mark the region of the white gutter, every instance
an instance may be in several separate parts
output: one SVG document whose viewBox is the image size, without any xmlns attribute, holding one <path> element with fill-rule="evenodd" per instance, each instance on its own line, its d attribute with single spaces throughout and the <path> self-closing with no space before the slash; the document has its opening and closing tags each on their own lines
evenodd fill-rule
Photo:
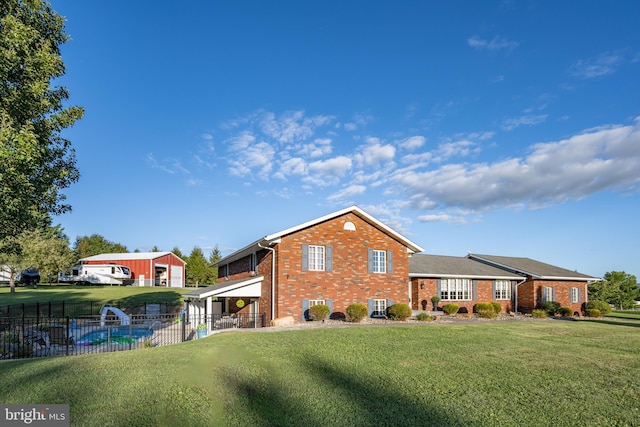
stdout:
<svg viewBox="0 0 640 427">
<path fill-rule="evenodd" d="M 275 249 L 268 246 L 262 246 L 260 242 L 256 243 L 260 248 L 268 250 L 272 252 L 272 256 L 271 279 L 271 320 L 275 319 L 275 254 Z M 274 242 L 276 243 L 279 241 Z"/>
</svg>

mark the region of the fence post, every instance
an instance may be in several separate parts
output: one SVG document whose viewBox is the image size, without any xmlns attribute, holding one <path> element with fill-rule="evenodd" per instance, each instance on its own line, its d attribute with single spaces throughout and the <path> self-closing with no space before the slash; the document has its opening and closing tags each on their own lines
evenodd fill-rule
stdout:
<svg viewBox="0 0 640 427">
<path fill-rule="evenodd" d="M 181 327 L 182 325 L 181 331 L 182 335 L 181 340 L 183 342 L 185 341 L 186 331 L 186 316 L 184 310 L 182 310 L 180 315 L 181 319 Z"/>
<path fill-rule="evenodd" d="M 63 299 L 62 304 L 62 316 L 68 315 L 67 314 L 65 310 L 65 302 Z"/>
<path fill-rule="evenodd" d="M 51 300 L 49 300 L 48 305 L 48 318 L 49 318 L 53 317 L 51 315 L 52 308 L 51 310 Z"/>
<path fill-rule="evenodd" d="M 70 321 L 69 316 L 67 316 L 65 317 L 66 323 L 66 335 L 64 338 L 66 345 L 66 356 L 70 355 L 69 354 L 69 341 L 70 329 L 69 331 Z"/>
<path fill-rule="evenodd" d="M 132 334 L 133 316 L 134 315 L 130 315 L 129 326 L 129 350 L 133 349 L 132 348 L 133 335 Z"/>
<path fill-rule="evenodd" d="M 36 324 L 39 324 L 39 320 L 40 312 L 39 302 L 36 302 Z"/>
</svg>

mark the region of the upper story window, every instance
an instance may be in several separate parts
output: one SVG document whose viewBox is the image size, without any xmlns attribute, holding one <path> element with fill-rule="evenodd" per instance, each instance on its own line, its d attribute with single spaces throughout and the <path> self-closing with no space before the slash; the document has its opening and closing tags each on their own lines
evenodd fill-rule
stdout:
<svg viewBox="0 0 640 427">
<path fill-rule="evenodd" d="M 316 271 L 325 271 L 325 246 L 319 246 L 309 245 L 309 270 Z"/>
<path fill-rule="evenodd" d="M 393 251 L 387 250 L 368 249 L 368 272 L 373 273 L 393 273 Z"/>
<path fill-rule="evenodd" d="M 386 252 L 381 250 L 373 250 L 373 273 L 386 273 Z"/>
<path fill-rule="evenodd" d="M 317 245 L 310 245 L 304 244 L 302 247 L 302 271 L 332 271 L 332 246 L 330 245 L 323 246 Z"/>
<path fill-rule="evenodd" d="M 508 280 L 495 280 L 494 285 L 494 300 L 511 300 L 511 282 Z"/>
</svg>

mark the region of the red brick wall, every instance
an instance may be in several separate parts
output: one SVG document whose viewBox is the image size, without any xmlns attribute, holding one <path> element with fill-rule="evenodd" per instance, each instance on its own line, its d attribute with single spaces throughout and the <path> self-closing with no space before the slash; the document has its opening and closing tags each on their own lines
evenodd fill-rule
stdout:
<svg viewBox="0 0 640 427">
<path fill-rule="evenodd" d="M 353 303 L 367 304 L 367 298 L 392 299 L 394 303 L 409 303 L 408 288 L 408 260 L 407 247 L 351 212 L 341 216 L 282 237 L 281 243 L 277 244 L 277 304 L 276 317 L 291 315 L 297 320 L 302 318 L 302 299 L 332 299 L 334 313 L 345 313 L 347 306 Z M 302 244 L 327 246 L 332 244 L 333 254 L 333 271 L 302 271 Z M 393 250 L 393 273 L 368 273 L 368 248 L 379 250 Z M 344 225 L 348 220 L 356 226 L 356 231 L 344 230 Z M 271 285 L 265 281 L 263 285 L 263 294 L 266 286 Z"/>
<path fill-rule="evenodd" d="M 556 296 L 555 300 L 563 307 L 571 307 L 575 313 L 582 313 L 582 306 L 587 300 L 587 283 L 579 281 L 564 281 L 536 280 L 529 278 L 526 282 L 520 286 L 518 290 L 519 294 L 518 311 L 531 313 L 530 312 L 537 307 L 542 302 L 543 288 L 548 287 L 554 288 Z M 575 287 L 580 289 L 580 301 L 576 303 L 570 303 L 570 289 Z"/>
<path fill-rule="evenodd" d="M 438 295 L 437 288 L 438 278 L 412 278 L 411 282 L 412 296 L 412 308 L 416 310 L 422 310 L 426 300 L 426 310 L 432 310 L 431 297 Z M 474 305 L 479 302 L 493 302 L 493 280 L 489 279 L 476 279 L 477 293 L 477 300 L 442 300 L 437 304 L 440 308 L 445 304 L 450 303 L 454 303 L 459 305 L 461 309 L 466 309 L 468 313 L 472 313 Z M 511 300 L 495 300 L 502 305 L 502 314 L 514 310 L 513 305 Z M 424 283 L 424 288 L 419 287 L 421 283 Z"/>
</svg>

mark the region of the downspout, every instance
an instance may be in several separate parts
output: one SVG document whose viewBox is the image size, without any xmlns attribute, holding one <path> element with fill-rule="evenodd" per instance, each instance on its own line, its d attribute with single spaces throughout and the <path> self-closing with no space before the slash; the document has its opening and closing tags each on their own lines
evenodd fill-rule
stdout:
<svg viewBox="0 0 640 427">
<path fill-rule="evenodd" d="M 517 313 L 518 313 L 518 287 L 527 281 L 527 278 L 523 278 L 521 282 L 517 283 L 515 287 L 515 295 L 514 312 Z"/>
<path fill-rule="evenodd" d="M 272 252 L 272 256 L 271 279 L 271 320 L 275 319 L 275 249 L 268 246 L 267 247 L 263 246 L 258 241 L 258 247 L 268 250 Z"/>
</svg>

